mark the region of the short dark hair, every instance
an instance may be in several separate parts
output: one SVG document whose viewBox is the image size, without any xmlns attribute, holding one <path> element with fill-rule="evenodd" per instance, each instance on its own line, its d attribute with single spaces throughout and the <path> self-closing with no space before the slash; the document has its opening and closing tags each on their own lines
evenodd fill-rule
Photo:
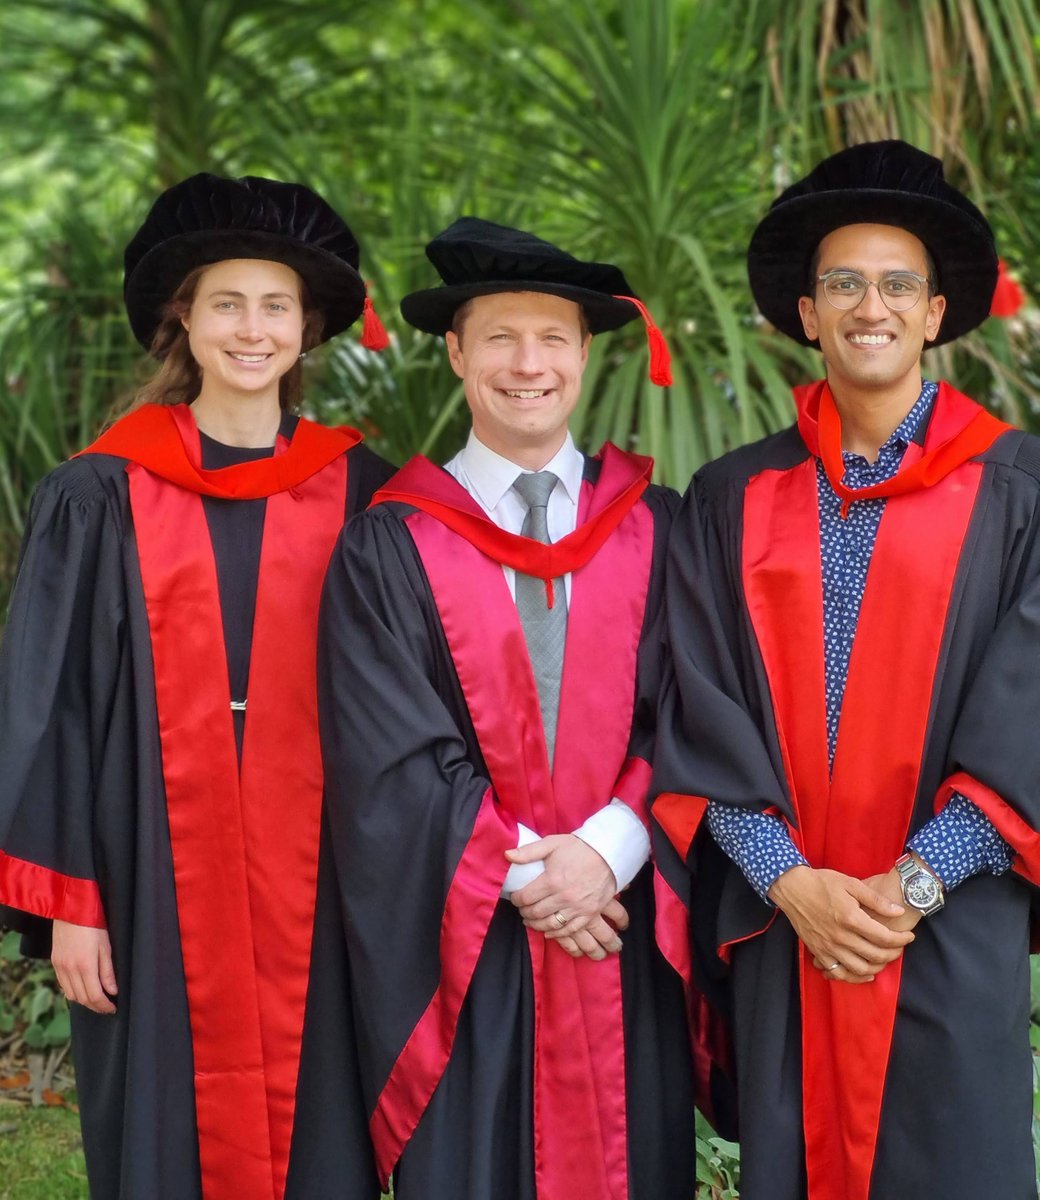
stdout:
<svg viewBox="0 0 1040 1200">
<path fill-rule="evenodd" d="M 816 247 L 811 257 L 808 270 L 805 294 L 812 298 L 815 294 L 821 253 L 820 248 L 822 241 Z M 929 299 L 939 293 L 939 281 L 933 257 L 927 246 L 922 243 L 925 256 Z"/>
<path fill-rule="evenodd" d="M 475 297 L 471 297 L 460 305 L 455 311 L 452 318 L 451 329 L 456 336 L 460 345 L 462 344 L 463 328 L 472 310 Z M 579 322 L 581 341 L 584 342 L 589 335 L 590 331 L 584 308 L 578 303 L 579 315 Z"/>
</svg>

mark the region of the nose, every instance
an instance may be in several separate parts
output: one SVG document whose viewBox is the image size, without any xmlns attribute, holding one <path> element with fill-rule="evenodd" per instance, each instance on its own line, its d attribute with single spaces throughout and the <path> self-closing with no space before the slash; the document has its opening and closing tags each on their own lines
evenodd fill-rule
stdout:
<svg viewBox="0 0 1040 1200">
<path fill-rule="evenodd" d="M 864 320 L 873 321 L 884 320 L 888 315 L 889 311 L 881 297 L 878 285 L 873 282 L 869 282 L 865 293 L 859 303 L 853 311 Z"/>
<path fill-rule="evenodd" d="M 532 375 L 540 374 L 543 368 L 543 358 L 540 344 L 536 338 L 520 338 L 516 345 L 512 365 L 517 374 Z"/>
<path fill-rule="evenodd" d="M 261 326 L 259 309 L 246 304 L 242 309 L 236 332 L 239 338 L 246 341 L 254 342 L 263 338 L 264 334 Z"/>
</svg>

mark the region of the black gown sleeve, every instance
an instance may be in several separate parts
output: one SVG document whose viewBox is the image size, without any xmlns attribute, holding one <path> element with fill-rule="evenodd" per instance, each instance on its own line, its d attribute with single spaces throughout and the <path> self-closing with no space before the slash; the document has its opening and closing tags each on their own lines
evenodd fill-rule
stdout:
<svg viewBox="0 0 1040 1200">
<path fill-rule="evenodd" d="M 326 780 L 326 805 L 344 909 L 358 1014 L 359 1046 L 369 1108 L 438 986 L 440 975 L 439 941 L 446 896 L 490 785 L 482 767 L 429 588 L 413 542 L 399 515 L 400 505 L 380 505 L 349 522 L 333 554 L 325 584 L 319 626 L 319 712 Z M 516 844 L 516 825 L 495 804 L 493 817 L 502 826 L 502 850 Z M 496 894 L 508 863 L 500 852 L 484 869 Z"/>
<path fill-rule="evenodd" d="M 103 924 L 94 858 L 93 821 L 96 771 L 115 691 L 125 626 L 126 602 L 122 556 L 124 513 L 122 471 L 99 457 L 98 463 L 82 458 L 60 466 L 38 486 L 31 505 L 0 656 L 0 901 L 23 912 L 85 924 Z"/>
<path fill-rule="evenodd" d="M 396 472 L 397 468 L 370 448 L 366 443 L 360 443 L 348 452 L 348 477 L 346 514 L 348 519 L 367 508 L 373 496 Z"/>
<path fill-rule="evenodd" d="M 701 797 L 760 810 L 774 806 L 791 818 L 778 745 L 762 731 L 773 727 L 762 701 L 768 693 L 761 661 L 746 623 L 740 572 L 740 514 L 743 492 L 730 484 L 712 484 L 701 473 L 693 479 L 674 524 L 668 554 L 666 589 L 668 663 L 663 688 L 653 792 Z"/>
<path fill-rule="evenodd" d="M 649 585 L 637 663 L 636 694 L 629 751 L 629 756 L 651 763 L 653 759 L 658 707 L 664 669 L 666 628 L 664 599 L 665 561 L 671 526 L 680 502 L 678 494 L 672 489 L 653 485 L 643 496 L 653 516 L 654 524 L 654 541 Z"/>
<path fill-rule="evenodd" d="M 995 610 L 996 624 L 980 651 L 955 724 L 949 748 L 949 782 L 979 806 L 1016 853 L 1016 870 L 1040 886 L 1040 741 L 1035 732 L 1036 715 L 1040 710 L 1040 439 L 1024 438 L 1014 465 L 996 470 L 992 489 L 1001 500 L 985 518 L 973 566 L 990 563 L 993 580 L 999 580 L 1000 596 Z M 965 604 L 964 622 L 978 621 L 977 613 Z M 936 798 L 939 807 L 949 798 L 945 787 Z M 950 637 L 962 637 L 955 622 Z M 994 561 L 994 551 L 1000 547 L 1002 562 Z"/>
</svg>

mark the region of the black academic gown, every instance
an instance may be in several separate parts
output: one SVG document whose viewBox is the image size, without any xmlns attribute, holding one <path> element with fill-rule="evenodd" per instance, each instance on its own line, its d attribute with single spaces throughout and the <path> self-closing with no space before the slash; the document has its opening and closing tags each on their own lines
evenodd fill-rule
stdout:
<svg viewBox="0 0 1040 1200">
<path fill-rule="evenodd" d="M 701 987 L 731 1024 L 739 1095 L 743 1200 L 802 1200 L 807 1194 L 807 1132 L 818 1147 L 811 1200 L 881 1200 L 912 1195 L 964 1200 L 983 1194 L 1018 1200 L 1037 1196 L 1031 1139 L 1032 1077 L 1028 951 L 1031 901 L 1040 872 L 1040 742 L 1035 733 L 1040 687 L 1040 441 L 1012 430 L 930 489 L 887 500 L 857 631 L 832 778 L 815 784 L 795 765 L 809 741 L 825 756 L 822 625 L 815 465 L 795 427 L 708 464 L 695 476 L 676 521 L 669 563 L 668 602 L 673 671 L 664 691 L 653 812 L 692 870 L 692 923 Z M 799 840 L 818 837 L 808 861 L 862 875 L 888 870 L 908 838 L 947 800 L 953 785 L 981 806 L 1016 852 L 1015 870 L 1001 877 L 976 876 L 950 894 L 944 911 L 920 922 L 896 972 L 890 965 L 871 986 L 821 985 L 819 973 L 802 960 L 790 924 L 759 898 L 698 822 L 707 799 L 777 812 Z M 862 1168 L 843 1185 L 839 1158 L 820 1157 L 821 1140 L 843 1128 Z M 843 1003 L 820 1076 L 807 1072 L 804 1045 L 826 1039 L 827 1003 Z M 884 987 L 895 1005 L 890 1042 L 869 997 Z M 833 798 L 823 840 L 810 832 L 809 808 L 825 813 L 828 787 Z M 850 869 L 847 855 L 866 854 Z"/>
<path fill-rule="evenodd" d="M 49 954 L 49 923 L 24 913 L 53 911 L 62 879 L 89 889 L 99 900 L 111 940 L 119 992 L 115 1017 L 72 1006 L 74 1056 L 91 1194 L 99 1200 L 187 1200 L 202 1196 L 193 1076 L 193 1052 L 157 719 L 152 650 L 124 459 L 92 453 L 63 464 L 43 480 L 34 495 L 0 658 L 0 852 L 16 861 L 13 882 L 0 900 L 19 903 L 23 913 L 8 913 L 35 952 Z M 319 866 L 311 959 L 286 1195 L 287 1200 L 335 1195 L 365 1200 L 378 1195 L 364 1123 L 358 1109 L 347 973 L 330 859 L 323 849 Z M 230 676 L 247 674 L 253 617 L 238 610 L 227 580 L 244 570 L 256 576 L 266 500 L 234 501 L 204 500 L 221 589 Z M 364 445 L 349 450 L 345 516 L 363 507 L 393 469 Z M 204 444 L 204 467 L 220 467 L 238 460 Z M 84 892 L 65 919 L 88 921 L 90 900 Z M 200 672 L 224 670 L 220 661 L 196 664 Z M 38 896 L 25 882 L 38 866 Z M 250 695 L 250 706 L 262 706 L 267 698 Z"/>
<path fill-rule="evenodd" d="M 584 1162 L 585 1196 L 621 1200 L 619 1173 L 627 1169 L 626 1200 L 693 1195 L 694 1149 L 690 1061 L 682 987 L 654 940 L 653 870 L 648 864 L 621 897 L 632 919 L 620 957 L 623 1027 L 606 1105 L 627 1104 L 627 1126 L 616 1139 L 584 1121 L 578 1092 L 588 1082 L 584 1056 L 611 1053 L 605 1032 L 597 1045 L 595 1018 L 590 1016 L 567 1051 L 576 1072 L 575 1109 L 556 1129 L 568 1142 L 536 1183 L 535 1118 L 540 1086 L 533 1075 L 535 1002 L 532 956 L 541 956 L 542 934 L 532 945 L 513 905 L 498 896 L 516 830 L 489 782 L 516 767 L 526 786 L 545 765 L 544 741 L 522 635 L 500 566 L 408 503 L 380 503 L 350 523 L 330 564 L 319 631 L 319 707 L 326 764 L 327 804 L 346 916 L 363 1081 L 382 1173 L 392 1172 L 399 1200 L 533 1200 L 558 1196 L 553 1170 L 568 1155 Z M 645 607 L 632 629 L 595 629 L 603 662 L 609 664 L 623 637 L 638 640 L 638 660 L 620 757 L 647 766 L 659 683 L 661 566 L 675 493 L 651 485 L 639 503 L 652 520 L 652 565 Z M 459 673 L 473 689 L 502 687 L 501 740 L 490 768 L 479 734 L 490 714 L 467 703 Z M 482 573 L 477 591 L 450 592 L 454 575 L 469 577 L 472 552 Z M 567 666 L 555 768 L 568 754 Z M 576 571 L 568 631 L 569 655 L 582 603 L 581 571 Z M 435 563 L 423 558 L 416 544 L 420 529 L 444 550 Z M 597 702 L 571 680 L 586 707 L 577 720 L 595 730 Z M 613 1163 L 612 1185 L 599 1183 L 604 1156 L 618 1152 L 623 1164 Z M 585 487 L 591 488 L 601 464 L 588 460 Z M 466 493 L 445 474 L 425 464 L 471 505 Z M 610 791 L 591 798 L 593 810 L 609 801 Z M 477 643 L 463 655 L 458 644 L 469 636 Z M 610 539 L 599 552 L 606 564 L 613 552 Z M 512 761 L 522 743 L 527 766 Z M 583 1020 L 573 1009 L 559 1019 Z M 436 599 L 430 571 L 439 573 Z M 582 960 L 590 971 L 607 966 Z"/>
</svg>

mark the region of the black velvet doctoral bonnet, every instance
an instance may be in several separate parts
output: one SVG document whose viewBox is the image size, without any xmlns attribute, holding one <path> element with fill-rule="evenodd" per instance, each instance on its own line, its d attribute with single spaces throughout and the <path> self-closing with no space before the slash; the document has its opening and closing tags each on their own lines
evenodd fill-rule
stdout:
<svg viewBox="0 0 1040 1200">
<path fill-rule="evenodd" d="M 171 187 L 158 198 L 124 253 L 124 299 L 134 336 L 148 350 L 167 303 L 191 269 L 229 259 L 254 258 L 280 262 L 294 268 L 305 281 L 313 303 L 324 315 L 323 342 L 349 327 L 363 312 L 366 290 L 358 271 L 360 247 L 346 223 L 321 197 L 305 186 L 249 176 L 235 180 L 201 172 Z"/>
<path fill-rule="evenodd" d="M 462 217 L 428 243 L 426 253 L 445 286 L 412 292 L 400 302 L 402 315 L 413 327 L 440 336 L 450 330 L 455 312 L 466 301 L 476 296 L 513 291 L 527 291 L 556 295 L 581 305 L 592 334 L 615 329 L 640 315 L 637 305 L 618 296 L 636 297 L 621 270 L 609 264 L 582 261 L 532 234 L 473 217 Z"/>
<path fill-rule="evenodd" d="M 813 345 L 805 335 L 798 311 L 799 297 L 808 294 L 810 261 L 824 236 L 846 225 L 865 223 L 893 225 L 911 232 L 926 246 L 936 266 L 939 291 L 948 304 L 938 336 L 929 346 L 949 342 L 977 327 L 988 315 L 997 276 L 997 258 L 992 231 L 982 213 L 961 193 L 945 181 L 941 161 L 902 141 L 890 140 L 853 146 L 824 160 L 808 176 L 786 189 L 773 203 L 753 235 L 747 256 L 751 290 L 762 314 L 779 329 L 803 345 Z"/>
</svg>

